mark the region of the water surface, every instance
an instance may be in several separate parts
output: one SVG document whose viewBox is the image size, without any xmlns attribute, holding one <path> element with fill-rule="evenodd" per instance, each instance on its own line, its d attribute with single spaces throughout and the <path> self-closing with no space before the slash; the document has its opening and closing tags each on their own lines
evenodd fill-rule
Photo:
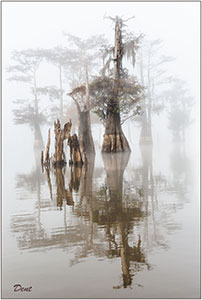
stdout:
<svg viewBox="0 0 202 300">
<path fill-rule="evenodd" d="M 157 143 L 152 146 L 133 146 L 131 154 L 101 155 L 98 148 L 95 157 L 91 157 L 87 168 L 66 167 L 62 169 L 42 170 L 40 164 L 40 150 L 35 143 L 30 146 L 16 145 L 17 160 L 11 167 L 5 159 L 3 178 L 3 298 L 147 298 L 199 298 L 199 218 L 198 171 L 195 152 L 184 143 Z M 13 285 L 18 283 L 25 287 L 33 286 L 31 292 L 13 292 Z M 22 147 L 28 147 L 29 151 L 24 153 Z"/>
</svg>

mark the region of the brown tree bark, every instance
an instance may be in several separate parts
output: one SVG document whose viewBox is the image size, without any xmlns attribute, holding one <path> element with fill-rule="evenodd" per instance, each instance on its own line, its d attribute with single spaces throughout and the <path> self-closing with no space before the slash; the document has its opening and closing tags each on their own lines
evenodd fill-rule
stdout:
<svg viewBox="0 0 202 300">
<path fill-rule="evenodd" d="M 77 108 L 78 118 L 79 122 L 78 127 L 79 137 L 79 141 L 81 148 L 81 150 L 82 154 L 89 153 L 95 153 L 94 143 L 93 140 L 91 128 L 90 112 L 89 99 L 89 89 L 88 72 L 87 65 L 85 66 L 86 76 L 86 84 L 80 87 L 76 88 L 70 93 L 68 95 L 72 97 Z M 80 105 L 78 100 L 75 96 L 75 95 L 80 94 L 83 103 Z M 85 97 L 85 100 L 82 99 Z M 84 106 L 83 108 L 80 106 Z"/>
<path fill-rule="evenodd" d="M 45 163 L 49 163 L 49 159 L 50 159 L 49 155 L 50 143 L 50 130 L 49 128 L 48 135 L 48 141 L 47 142 L 45 154 L 45 158 L 43 159 L 45 159 Z"/>
<path fill-rule="evenodd" d="M 115 112 L 114 113 L 113 108 L 111 110 L 108 104 L 108 108 L 106 124 L 104 138 L 102 146 L 102 152 L 129 152 L 130 150 L 129 144 L 122 130 L 120 122 L 120 114 L 119 112 Z"/>
<path fill-rule="evenodd" d="M 78 111 L 79 119 L 79 124 L 78 128 L 79 134 L 79 141 L 81 148 L 82 154 L 83 152 L 90 153 L 95 153 L 94 143 L 93 140 L 91 128 L 90 111 L 88 110 L 84 110 L 86 111 Z"/>
<path fill-rule="evenodd" d="M 73 164 L 77 166 L 80 166 L 87 163 L 86 153 L 84 152 L 83 158 L 85 159 L 83 161 L 82 157 L 79 142 L 76 134 L 72 135 L 74 136 L 69 136 L 68 140 L 68 144 L 70 148 L 70 162 L 68 163 Z"/>
<path fill-rule="evenodd" d="M 82 166 L 77 166 L 73 165 L 75 166 L 71 166 L 71 177 L 69 185 L 70 191 L 74 190 L 76 192 L 80 191 L 79 190 L 81 178 L 82 170 Z"/>
<path fill-rule="evenodd" d="M 113 201 L 118 204 L 122 203 L 122 194 L 123 180 L 123 176 L 124 172 L 129 160 L 130 154 L 130 153 L 118 153 L 114 155 L 107 154 L 103 154 L 102 156 L 104 164 L 104 169 L 105 167 L 107 177 L 107 181 L 109 188 L 109 193 L 111 201 Z"/>
<path fill-rule="evenodd" d="M 57 206 L 60 207 L 61 210 L 63 205 L 63 200 L 65 200 L 67 205 L 73 205 L 74 203 L 71 191 L 65 188 L 65 185 L 64 176 L 62 172 L 62 168 L 56 168 L 55 173 L 56 178 L 57 192 Z"/>
<path fill-rule="evenodd" d="M 121 76 L 122 66 L 123 51 L 122 36 L 122 21 L 116 16 L 115 29 L 115 37 L 114 60 L 114 90 L 113 97 L 109 101 L 107 109 L 107 116 L 105 130 L 104 138 L 102 148 L 102 152 L 121 152 L 130 151 L 129 144 L 122 130 L 121 126 L 120 113 L 120 109 L 118 97 L 118 91 L 119 81 Z"/>
<path fill-rule="evenodd" d="M 63 129 L 61 129 L 61 125 L 59 120 L 56 121 L 58 122 L 54 122 L 55 142 L 55 146 L 54 161 L 54 165 L 55 167 L 64 165 L 65 164 L 66 164 L 64 151 L 63 148 L 63 141 L 70 138 L 70 133 L 72 124 L 71 121 L 65 124 Z"/>
<path fill-rule="evenodd" d="M 110 199 L 107 203 L 114 209 L 114 213 L 116 213 L 116 222 L 118 225 L 120 241 L 120 245 L 119 245 L 122 269 L 123 285 L 124 289 L 132 284 L 132 279 L 131 268 L 130 266 L 132 261 L 140 263 L 146 263 L 144 254 L 140 246 L 141 242 L 140 235 L 138 241 L 137 246 L 130 247 L 128 239 L 128 231 L 130 224 L 131 220 L 135 217 L 139 217 L 141 214 L 141 210 L 137 209 L 133 211 L 130 209 L 127 211 L 123 204 L 123 176 L 124 172 L 129 160 L 129 153 L 119 153 L 111 155 L 107 154 L 103 154 L 104 167 L 106 171 L 107 177 L 107 183 L 109 187 L 109 195 Z"/>
</svg>

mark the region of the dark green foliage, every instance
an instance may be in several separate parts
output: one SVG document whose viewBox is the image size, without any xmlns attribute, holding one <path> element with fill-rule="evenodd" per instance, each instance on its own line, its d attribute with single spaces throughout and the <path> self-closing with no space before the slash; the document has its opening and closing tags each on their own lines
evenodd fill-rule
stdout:
<svg viewBox="0 0 202 300">
<path fill-rule="evenodd" d="M 128 75 L 124 78 L 120 79 L 118 85 L 118 90 L 117 97 L 119 105 L 118 111 L 116 111 L 117 107 L 116 102 L 112 108 L 115 112 L 120 112 L 121 116 L 121 120 L 122 124 L 128 118 L 140 113 L 141 110 L 140 105 L 136 105 L 143 97 L 144 88 L 138 83 L 135 77 L 129 76 Z M 105 76 L 99 76 L 101 77 L 96 77 L 89 87 L 91 103 L 92 110 L 99 116 L 100 120 L 105 121 L 107 116 L 107 108 L 110 102 L 113 104 L 114 90 L 114 78 Z"/>
<path fill-rule="evenodd" d="M 115 33 L 116 31 L 115 44 L 113 47 L 109 45 L 102 46 L 101 52 L 103 57 L 103 67 L 101 71 L 101 76 L 96 77 L 90 84 L 89 89 L 91 102 L 91 106 L 93 110 L 104 123 L 107 120 L 109 111 L 111 113 L 120 114 L 121 120 L 121 124 L 129 118 L 141 113 L 141 109 L 139 104 L 136 104 L 143 98 L 144 92 L 144 88 L 140 85 L 135 77 L 128 74 L 128 70 L 122 66 L 122 59 L 124 56 L 129 60 L 131 60 L 133 68 L 135 65 L 136 57 L 136 53 L 140 45 L 142 35 L 136 36 L 134 34 L 126 32 L 123 28 L 125 25 L 125 21 L 117 16 L 115 18 L 107 17 L 115 23 Z M 117 36 L 119 40 L 117 47 Z"/>
</svg>

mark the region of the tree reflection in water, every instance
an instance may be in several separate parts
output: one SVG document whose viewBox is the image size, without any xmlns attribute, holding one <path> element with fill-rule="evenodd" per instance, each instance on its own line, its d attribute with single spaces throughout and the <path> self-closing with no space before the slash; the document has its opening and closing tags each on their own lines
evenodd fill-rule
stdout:
<svg viewBox="0 0 202 300">
<path fill-rule="evenodd" d="M 93 170 L 91 163 L 87 169 L 88 170 L 83 170 L 81 179 L 80 198 L 79 204 L 75 206 L 74 212 L 79 216 L 85 216 L 86 219 L 90 221 L 91 227 L 91 234 L 90 243 L 84 243 L 83 247 L 79 249 L 76 253 L 75 259 L 72 260 L 72 264 L 78 263 L 80 259 L 86 257 L 91 253 L 97 256 L 101 255 L 111 259 L 121 257 L 123 284 L 115 287 L 114 288 L 126 287 L 131 285 L 134 273 L 139 270 L 145 265 L 149 268 L 144 255 L 141 245 L 141 238 L 139 234 L 137 244 L 132 246 L 129 245 L 128 236 L 133 230 L 134 223 L 136 223 L 144 217 L 144 213 L 142 210 L 142 198 L 138 198 L 124 199 L 123 194 L 123 174 L 129 159 L 129 154 L 118 153 L 120 154 L 103 154 L 103 158 L 106 175 L 106 184 L 94 192 L 91 188 L 92 184 Z M 102 245 L 101 254 L 96 247 L 100 247 L 100 243 L 93 239 L 93 223 L 98 225 L 97 230 L 100 228 L 105 228 L 105 238 L 107 241 L 107 245 L 106 243 Z M 132 272 L 131 264 L 133 264 L 133 270 Z"/>
<path fill-rule="evenodd" d="M 18 243 L 19 248 L 22 249 L 26 248 L 25 241 L 30 241 L 38 239 L 44 239 L 46 235 L 45 231 L 41 223 L 41 207 L 45 207 L 50 206 L 50 200 L 45 200 L 41 201 L 41 187 L 45 182 L 44 176 L 41 171 L 40 159 L 41 151 L 41 147 L 37 147 L 38 140 L 35 139 L 34 142 L 35 169 L 29 174 L 18 174 L 16 178 L 16 189 L 21 191 L 19 195 L 21 199 L 30 199 L 30 197 L 21 197 L 27 194 L 23 191 L 27 191 L 30 196 L 34 194 L 37 201 L 35 205 L 36 210 L 32 213 L 25 213 L 12 216 L 11 227 L 12 231 L 21 235 L 17 237 Z"/>
<path fill-rule="evenodd" d="M 147 146 L 141 145 L 140 148 L 142 159 L 142 166 L 139 170 L 139 175 L 141 178 L 141 188 L 139 192 L 142 196 L 144 200 L 144 205 L 145 211 L 147 216 L 151 215 L 151 222 L 148 217 L 144 219 L 144 242 L 147 249 L 151 249 L 157 246 L 159 246 L 164 248 L 168 247 L 163 237 L 160 232 L 157 219 L 156 221 L 156 212 L 158 209 L 158 205 L 157 188 L 164 180 L 161 175 L 155 176 L 153 174 L 153 165 L 152 161 L 153 147 L 151 146 Z"/>
<path fill-rule="evenodd" d="M 160 174 L 153 174 L 152 157 L 152 147 L 145 146 L 140 147 L 142 158 L 142 166 L 134 170 L 128 179 L 124 178 L 124 173 L 128 163 L 130 154 L 102 154 L 106 175 L 103 183 L 103 170 L 99 168 L 94 170 L 95 156 L 88 157 L 88 165 L 81 167 L 70 166 L 72 167 L 50 169 L 44 168 L 44 173 L 41 172 L 40 161 L 40 152 L 35 149 L 36 163 L 36 169 L 30 174 L 17 176 L 17 189 L 27 190 L 36 197 L 37 201 L 34 212 L 17 214 L 12 217 L 12 230 L 16 235 L 19 249 L 33 251 L 44 251 L 49 249 L 58 248 L 73 253 L 73 257 L 70 261 L 70 266 L 77 264 L 92 255 L 100 259 L 120 260 L 122 272 L 122 282 L 113 288 L 129 287 L 133 284 L 132 280 L 135 273 L 144 269 L 150 269 L 150 265 L 146 258 L 148 253 L 157 247 L 166 248 L 165 233 L 163 229 L 165 224 L 162 220 L 162 214 L 165 218 L 164 208 L 169 209 L 168 214 L 172 208 L 165 206 L 159 215 L 158 200 L 159 191 L 168 191 L 169 187 L 174 184 L 178 186 L 178 182 L 168 182 L 165 177 Z M 49 231 L 41 220 L 41 213 L 47 217 L 51 209 L 57 215 L 61 209 L 64 215 L 64 225 L 59 227 L 53 222 Z M 173 167 L 173 178 L 177 178 L 181 171 Z M 175 225 L 172 221 L 172 225 L 171 231 L 175 230 Z M 69 220 L 73 220 L 73 226 L 68 224 Z M 41 198 L 41 188 L 45 194 Z"/>
<path fill-rule="evenodd" d="M 56 179 L 57 193 L 56 200 L 57 198 L 57 206 L 61 209 L 62 209 L 63 203 L 63 201 L 66 201 L 66 204 L 69 205 L 73 205 L 74 203 L 72 195 L 72 190 L 70 189 L 66 189 L 65 186 L 65 182 L 64 178 L 63 169 L 58 167 L 54 170 L 54 174 Z"/>
</svg>

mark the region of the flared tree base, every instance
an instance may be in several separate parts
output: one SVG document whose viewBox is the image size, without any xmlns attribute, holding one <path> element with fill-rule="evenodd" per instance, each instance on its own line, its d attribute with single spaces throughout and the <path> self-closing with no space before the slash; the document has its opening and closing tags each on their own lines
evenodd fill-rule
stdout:
<svg viewBox="0 0 202 300">
<path fill-rule="evenodd" d="M 102 148 L 102 152 L 109 153 L 126 152 L 131 152 L 130 147 L 126 138 L 123 133 L 117 133 L 115 134 L 104 134 L 104 138 Z"/>
</svg>

